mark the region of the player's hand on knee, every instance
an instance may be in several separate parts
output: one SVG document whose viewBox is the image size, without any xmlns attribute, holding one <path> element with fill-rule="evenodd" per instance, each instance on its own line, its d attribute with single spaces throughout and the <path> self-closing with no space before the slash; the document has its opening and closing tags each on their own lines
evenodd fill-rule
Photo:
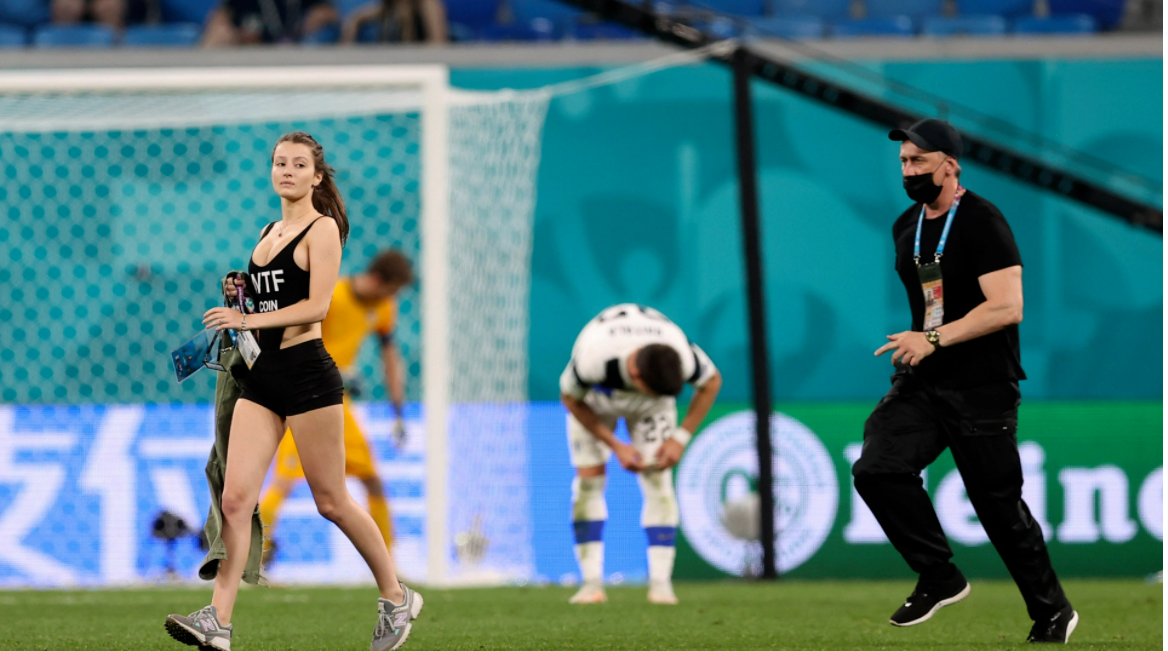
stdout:
<svg viewBox="0 0 1168 651">
<path fill-rule="evenodd" d="M 639 452 L 633 446 L 624 444 L 620 444 L 614 450 L 620 464 L 623 468 L 631 472 L 639 472 L 645 469 L 645 465 Z"/>
<path fill-rule="evenodd" d="M 659 470 L 663 470 L 672 467 L 678 463 L 684 451 L 684 447 L 678 441 L 671 439 L 666 439 L 657 452 L 654 467 Z"/>
</svg>

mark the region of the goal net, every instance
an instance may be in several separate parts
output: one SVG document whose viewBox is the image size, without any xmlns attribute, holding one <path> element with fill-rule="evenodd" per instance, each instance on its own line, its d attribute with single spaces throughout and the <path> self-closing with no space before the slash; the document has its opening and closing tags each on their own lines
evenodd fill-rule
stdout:
<svg viewBox="0 0 1168 651">
<path fill-rule="evenodd" d="M 169 542 L 152 536 L 154 519 L 167 510 L 198 531 L 209 503 L 202 472 L 213 435 L 213 371 L 204 371 L 179 385 L 167 354 L 199 330 L 201 314 L 219 302 L 219 280 L 228 270 L 243 269 L 264 225 L 281 217 L 269 175 L 270 153 L 282 133 L 306 130 L 322 144 L 348 208 L 351 230 L 341 275 L 360 273 L 378 252 L 394 247 L 412 259 L 420 281 L 398 296 L 395 336 L 405 362 L 409 441 L 399 450 L 388 436 L 393 423 L 376 346 L 365 345 L 352 371 L 363 390 L 354 407 L 391 498 L 398 570 L 407 578 L 445 584 L 522 581 L 533 575 L 526 435 L 530 262 L 541 132 L 550 97 L 573 88 L 553 87 L 527 92 L 468 93 L 451 89 L 443 66 L 353 66 L 343 67 L 41 71 L 0 73 L 0 243 L 0 325 L 0 580 L 0 584 L 127 583 L 191 570 L 202 556 L 192 535 Z M 307 487 L 301 485 L 284 505 L 275 537 L 280 544 L 270 573 L 280 581 L 362 582 L 372 577 L 344 535 L 318 517 Z M 620 81 L 617 73 L 587 83 Z"/>
</svg>

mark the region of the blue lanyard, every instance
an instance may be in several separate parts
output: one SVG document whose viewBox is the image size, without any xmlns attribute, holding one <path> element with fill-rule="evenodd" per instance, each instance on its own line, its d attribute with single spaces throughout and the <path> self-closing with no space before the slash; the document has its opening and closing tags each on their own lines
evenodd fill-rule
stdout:
<svg viewBox="0 0 1168 651">
<path fill-rule="evenodd" d="M 950 229 L 961 199 L 964 192 L 964 188 L 959 187 L 950 209 L 940 238 L 935 253 L 935 263 L 939 262 L 943 254 L 944 249 Z M 923 222 L 925 218 L 925 211 L 926 207 L 922 205 L 915 234 L 914 249 L 913 257 L 915 262 L 919 267 L 921 235 Z"/>
</svg>

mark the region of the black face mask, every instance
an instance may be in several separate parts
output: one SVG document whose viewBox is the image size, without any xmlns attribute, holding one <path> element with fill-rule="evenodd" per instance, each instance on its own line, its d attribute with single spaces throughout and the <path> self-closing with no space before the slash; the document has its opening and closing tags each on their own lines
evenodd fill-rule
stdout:
<svg viewBox="0 0 1168 651">
<path fill-rule="evenodd" d="M 941 164 L 933 172 L 903 177 L 903 186 L 909 198 L 915 202 L 925 204 L 930 204 L 938 198 L 943 188 L 944 187 L 936 185 L 933 181 L 933 175 L 945 163 L 944 159 Z"/>
</svg>

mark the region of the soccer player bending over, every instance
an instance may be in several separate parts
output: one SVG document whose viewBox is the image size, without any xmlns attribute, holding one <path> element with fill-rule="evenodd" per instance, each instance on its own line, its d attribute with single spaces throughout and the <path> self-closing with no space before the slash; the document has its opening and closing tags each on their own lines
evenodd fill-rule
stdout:
<svg viewBox="0 0 1168 651">
<path fill-rule="evenodd" d="M 670 469 L 679 461 L 687 443 L 710 410 L 722 385 L 721 377 L 711 360 L 698 346 L 692 344 L 681 329 L 656 309 L 632 304 L 620 304 L 607 309 L 589 322 L 576 339 L 571 358 L 560 379 L 561 399 L 568 410 L 567 425 L 571 460 L 578 473 L 572 484 L 572 517 L 576 543 L 575 549 L 583 581 L 581 589 L 571 598 L 570 603 L 601 603 L 607 601 L 603 586 L 603 527 L 608 514 L 605 496 L 605 465 L 614 451 L 623 469 L 637 473 L 643 499 L 641 522 L 648 536 L 649 602 L 676 605 L 671 579 L 675 555 L 674 544 L 679 515 Z M 676 399 L 686 381 L 696 388 L 685 418 L 678 427 Z M 618 418 L 624 418 L 630 435 L 631 445 L 618 440 L 614 434 Z"/>
</svg>

